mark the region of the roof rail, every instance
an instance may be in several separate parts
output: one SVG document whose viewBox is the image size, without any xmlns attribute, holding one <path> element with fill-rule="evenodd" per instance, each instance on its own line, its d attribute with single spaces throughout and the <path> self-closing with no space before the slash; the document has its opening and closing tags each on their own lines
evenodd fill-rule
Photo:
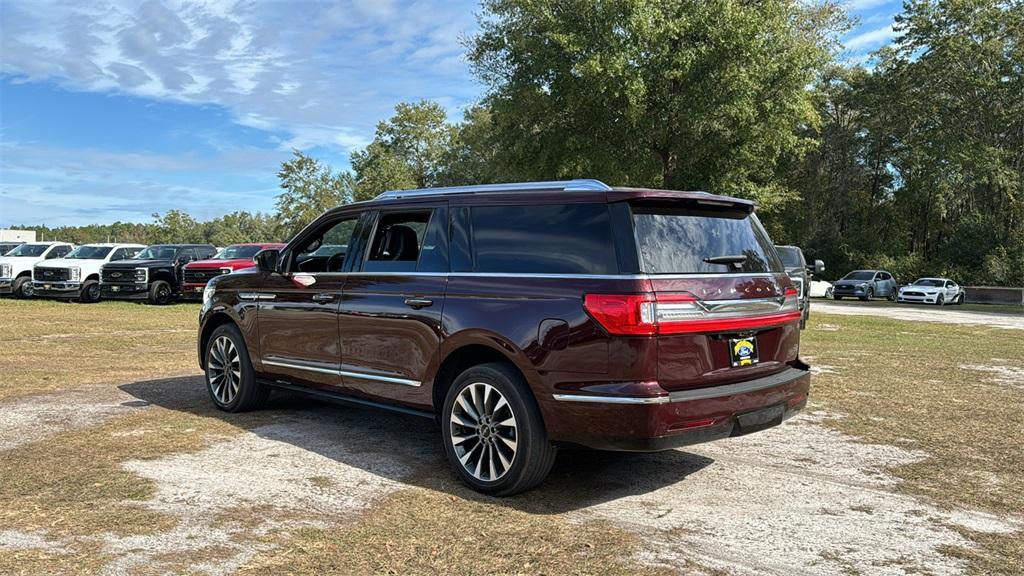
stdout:
<svg viewBox="0 0 1024 576">
<path fill-rule="evenodd" d="M 376 199 L 391 199 L 432 195 L 485 193 L 494 192 L 538 191 L 549 190 L 572 191 L 610 191 L 611 187 L 595 179 L 573 179 L 575 180 L 490 184 L 458 186 L 405 190 L 394 190 L 386 191 L 377 196 Z"/>
</svg>

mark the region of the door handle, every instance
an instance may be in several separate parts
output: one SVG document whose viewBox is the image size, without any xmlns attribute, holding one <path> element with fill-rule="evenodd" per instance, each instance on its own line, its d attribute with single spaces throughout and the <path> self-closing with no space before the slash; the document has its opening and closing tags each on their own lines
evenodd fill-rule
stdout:
<svg viewBox="0 0 1024 576">
<path fill-rule="evenodd" d="M 324 303 L 333 301 L 335 297 L 333 294 L 323 293 L 319 293 L 312 296 L 312 300 L 319 303 Z"/>
<path fill-rule="evenodd" d="M 415 309 L 418 309 L 431 306 L 433 304 L 433 300 L 426 298 L 409 298 L 404 301 L 406 305 L 411 307 Z"/>
</svg>

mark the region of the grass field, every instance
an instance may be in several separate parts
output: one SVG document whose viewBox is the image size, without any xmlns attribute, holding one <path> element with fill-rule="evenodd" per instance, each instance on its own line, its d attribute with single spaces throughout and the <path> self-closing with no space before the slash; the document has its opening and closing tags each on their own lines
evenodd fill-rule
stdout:
<svg viewBox="0 0 1024 576">
<path fill-rule="evenodd" d="M 625 523 L 594 519 L 573 512 L 594 492 L 583 488 L 572 501 L 561 478 L 534 493 L 507 500 L 486 499 L 463 489 L 437 461 L 433 425 L 359 410 L 329 408 L 303 400 L 277 399 L 267 411 L 231 416 L 211 409 L 196 368 L 194 345 L 197 305 L 158 307 L 113 303 L 90 305 L 0 299 L 0 317 L 7 319 L 0 369 L 0 433 L 0 519 L 0 573 L 199 573 L 588 574 L 730 573 L 694 549 L 668 564 L 645 562 L 656 542 L 676 534 L 644 534 Z M 824 415 L 824 425 L 870 442 L 922 452 L 926 457 L 887 471 L 899 479 L 895 489 L 913 499 L 947 510 L 980 510 L 1015 524 L 1023 522 L 1024 357 L 1017 332 L 990 328 L 818 314 L 804 334 L 803 353 L 817 367 L 810 409 Z M 994 533 L 955 527 L 974 544 L 943 547 L 942 553 L 973 574 L 1021 574 L 1024 570 L 1021 533 Z M 590 470 L 603 459 L 569 454 L 562 456 Z M 855 564 L 841 564 L 849 573 L 871 573 L 882 568 Z M 908 563 L 905 573 L 930 570 Z"/>
</svg>

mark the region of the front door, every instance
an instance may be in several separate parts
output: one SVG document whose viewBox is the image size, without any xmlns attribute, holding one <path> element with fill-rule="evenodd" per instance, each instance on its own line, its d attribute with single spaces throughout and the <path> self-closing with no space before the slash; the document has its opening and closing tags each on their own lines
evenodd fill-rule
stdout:
<svg viewBox="0 0 1024 576">
<path fill-rule="evenodd" d="M 422 382 L 429 368 L 438 361 L 441 338 L 441 319 L 448 273 L 448 211 L 445 205 L 429 205 L 421 207 L 379 212 L 366 242 L 362 263 L 348 275 L 339 315 L 342 350 L 342 371 L 346 390 L 362 396 L 391 400 L 418 407 L 431 407 L 431 389 Z"/>
<path fill-rule="evenodd" d="M 290 254 L 283 252 L 281 273 L 266 273 L 259 293 L 242 295 L 258 300 L 258 327 L 262 372 L 275 379 L 329 389 L 341 386 L 340 363 L 341 356 L 338 327 L 338 312 L 343 289 L 347 250 L 359 219 L 359 214 L 350 214 L 326 222 L 318 229 L 300 239 L 298 245 L 289 247 Z"/>
</svg>

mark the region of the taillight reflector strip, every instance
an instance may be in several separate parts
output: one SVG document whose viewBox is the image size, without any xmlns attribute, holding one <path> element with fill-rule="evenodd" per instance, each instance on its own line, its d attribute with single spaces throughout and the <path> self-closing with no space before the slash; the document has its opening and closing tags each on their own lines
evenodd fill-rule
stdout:
<svg viewBox="0 0 1024 576">
<path fill-rule="evenodd" d="M 585 308 L 609 333 L 619 335 L 646 335 L 734 331 L 764 328 L 799 321 L 802 317 L 795 287 L 788 287 L 784 292 L 784 298 L 776 311 L 746 314 L 733 312 L 722 313 L 711 311 L 701 303 L 697 297 L 689 293 L 587 294 L 584 299 Z M 765 300 L 750 300 L 761 304 Z"/>
</svg>

